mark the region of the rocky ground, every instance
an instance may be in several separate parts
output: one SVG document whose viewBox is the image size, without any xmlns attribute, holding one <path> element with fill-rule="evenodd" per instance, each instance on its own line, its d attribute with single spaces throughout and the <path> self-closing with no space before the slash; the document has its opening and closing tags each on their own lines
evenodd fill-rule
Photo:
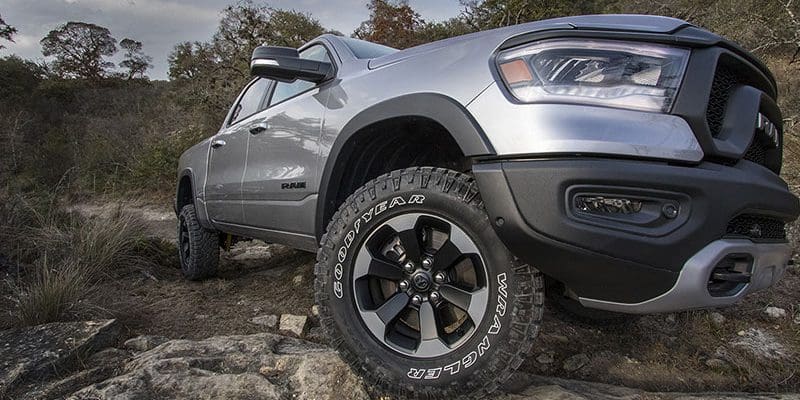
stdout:
<svg viewBox="0 0 800 400">
<path fill-rule="evenodd" d="M 100 291 L 109 295 L 101 313 L 114 320 L 54 325 L 0 331 L 0 397 L 15 398 L 147 398 L 368 398 L 363 385 L 326 346 L 315 318 L 313 306 L 313 255 L 261 242 L 245 242 L 224 253 L 218 278 L 199 283 L 182 281 L 174 257 L 165 258 L 159 265 L 104 284 Z M 770 396 L 719 394 L 735 392 L 790 392 L 800 390 L 800 301 L 796 292 L 800 285 L 800 272 L 795 267 L 776 290 L 749 297 L 747 303 L 732 309 L 643 317 L 618 326 L 595 326 L 582 323 L 549 307 L 541 333 L 527 362 L 497 397 L 507 399 L 581 399 L 800 398 L 792 395 Z M 154 236 L 174 241 L 174 215 L 162 207 L 141 206 L 134 208 L 148 223 Z M 103 217 L 109 206 L 76 206 L 82 214 Z M 712 392 L 716 394 L 678 394 Z"/>
<path fill-rule="evenodd" d="M 245 335 L 217 336 L 199 340 L 176 339 L 172 340 L 162 337 L 138 336 L 119 343 L 120 325 L 115 319 L 83 322 L 53 323 L 30 328 L 0 331 L 0 347 L 5 348 L 0 358 L 0 398 L 61 399 L 85 400 L 106 399 L 153 399 L 157 398 L 188 399 L 370 399 L 368 392 L 358 376 L 351 371 L 334 352 L 325 346 L 300 339 L 269 333 Z M 516 373 L 494 398 L 513 400 L 607 399 L 611 400 L 702 399 L 799 399 L 796 395 L 716 393 L 712 394 L 655 393 L 609 385 Z"/>
</svg>

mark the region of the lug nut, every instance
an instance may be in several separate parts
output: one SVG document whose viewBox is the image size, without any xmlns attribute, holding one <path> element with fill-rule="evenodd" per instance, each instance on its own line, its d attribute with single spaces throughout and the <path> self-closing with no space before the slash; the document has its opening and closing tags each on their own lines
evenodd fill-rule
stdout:
<svg viewBox="0 0 800 400">
<path fill-rule="evenodd" d="M 405 280 L 404 280 L 400 282 L 399 285 L 400 290 L 404 291 L 408 290 L 409 286 L 409 282 Z"/>
<path fill-rule="evenodd" d="M 430 257 L 425 257 L 422 261 L 421 263 L 423 268 L 428 269 L 433 265 L 433 259 Z"/>
<path fill-rule="evenodd" d="M 434 277 L 435 282 L 439 284 L 443 283 L 445 281 L 446 277 L 445 273 L 443 272 L 438 272 Z"/>
<path fill-rule="evenodd" d="M 419 295 L 414 295 L 411 300 L 413 305 L 420 305 L 422 302 L 422 297 Z"/>
<path fill-rule="evenodd" d="M 405 263 L 403 267 L 404 271 L 408 273 L 410 273 L 414 271 L 415 267 L 413 263 L 414 262 L 408 261 L 410 262 Z"/>
<path fill-rule="evenodd" d="M 429 295 L 429 300 L 432 302 L 437 302 L 440 298 L 440 296 L 438 292 L 431 292 Z"/>
</svg>

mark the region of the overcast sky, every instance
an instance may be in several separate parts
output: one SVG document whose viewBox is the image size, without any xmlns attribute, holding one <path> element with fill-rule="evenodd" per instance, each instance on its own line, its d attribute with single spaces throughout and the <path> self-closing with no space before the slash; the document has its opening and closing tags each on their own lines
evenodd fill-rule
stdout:
<svg viewBox="0 0 800 400">
<path fill-rule="evenodd" d="M 38 60 L 42 59 L 39 41 L 53 28 L 68 21 L 80 21 L 92 23 L 108 28 L 117 41 L 127 37 L 143 42 L 144 51 L 153 58 L 154 68 L 147 73 L 153 79 L 167 79 L 167 56 L 176 43 L 184 41 L 207 41 L 216 29 L 221 10 L 234 0 L 0 0 L 0 14 L 6 22 L 19 30 L 14 43 L 3 43 L 7 47 L 0 51 L 0 56 L 16 54 L 24 58 Z M 363 20 L 368 19 L 367 0 L 268 0 L 268 4 L 276 8 L 292 9 L 311 13 L 323 26 L 350 35 Z M 460 10 L 458 0 L 410 0 L 410 5 L 428 21 L 447 19 L 458 14 Z"/>
</svg>

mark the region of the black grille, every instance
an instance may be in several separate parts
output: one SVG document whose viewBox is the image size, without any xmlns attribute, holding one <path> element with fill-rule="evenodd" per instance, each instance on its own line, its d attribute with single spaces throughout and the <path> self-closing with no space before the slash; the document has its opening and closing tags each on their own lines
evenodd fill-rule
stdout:
<svg viewBox="0 0 800 400">
<path fill-rule="evenodd" d="M 720 132 L 724 118 L 727 104 L 733 90 L 740 81 L 739 76 L 730 68 L 721 63 L 717 68 L 711 90 L 709 101 L 706 113 L 706 117 L 712 136 L 716 137 Z"/>
<path fill-rule="evenodd" d="M 756 240 L 786 240 L 786 236 L 785 223 L 778 219 L 760 215 L 744 214 L 736 217 L 729 222 L 726 232 L 726 236 L 741 236 Z"/>
<path fill-rule="evenodd" d="M 743 159 L 762 165 L 766 165 L 766 149 L 764 145 L 760 140 L 756 139 L 751 145 L 748 149 L 744 155 Z"/>
</svg>

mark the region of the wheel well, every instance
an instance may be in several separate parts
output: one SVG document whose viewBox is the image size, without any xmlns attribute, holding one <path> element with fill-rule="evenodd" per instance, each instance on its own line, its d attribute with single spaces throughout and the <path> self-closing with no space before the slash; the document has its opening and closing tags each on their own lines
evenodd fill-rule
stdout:
<svg viewBox="0 0 800 400">
<path fill-rule="evenodd" d="M 337 159 L 326 189 L 324 213 L 320 231 L 324 230 L 335 212 L 348 196 L 365 183 L 385 173 L 398 169 L 416 166 L 429 166 L 445 168 L 466 172 L 471 168 L 471 163 L 447 129 L 432 119 L 425 117 L 408 116 L 388 119 L 371 124 L 354 133 L 343 147 Z"/>
<path fill-rule="evenodd" d="M 176 203 L 178 213 L 186 204 L 193 204 L 193 192 L 191 179 L 188 175 L 184 175 L 181 179 L 179 183 L 177 194 Z"/>
</svg>

